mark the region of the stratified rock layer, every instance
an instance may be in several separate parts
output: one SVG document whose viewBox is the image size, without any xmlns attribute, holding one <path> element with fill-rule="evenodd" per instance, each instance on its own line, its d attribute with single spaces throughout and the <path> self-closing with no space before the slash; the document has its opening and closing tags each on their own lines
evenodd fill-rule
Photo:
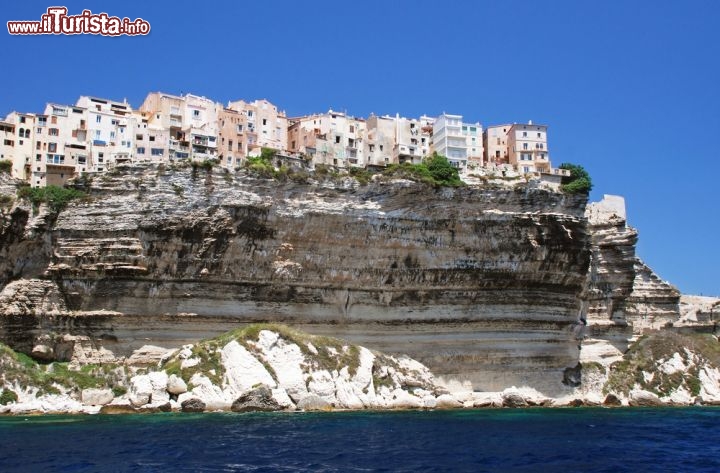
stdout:
<svg viewBox="0 0 720 473">
<path fill-rule="evenodd" d="M 26 335 L 56 329 L 88 336 L 122 356 L 143 345 L 173 346 L 217 334 L 240 322 L 281 321 L 314 333 L 337 335 L 375 349 L 406 354 L 423 362 L 439 377 L 471 381 L 478 390 L 499 390 L 510 385 L 529 385 L 550 393 L 562 390 L 563 371 L 578 364 L 577 328 L 590 260 L 584 197 L 560 194 L 532 187 L 437 189 L 411 182 L 375 183 L 360 187 L 352 180 L 333 183 L 283 183 L 213 172 L 133 167 L 121 173 L 96 177 L 91 189 L 92 201 L 70 206 L 30 241 L 34 246 L 24 271 L 17 271 L 18 261 L 5 261 L 6 280 L 34 276 L 55 282 L 67 309 L 49 319 L 34 309 L 6 318 L 0 336 L 14 346 L 33 345 Z M 28 223 L 17 223 L 0 250 L 17 256 Z"/>
</svg>

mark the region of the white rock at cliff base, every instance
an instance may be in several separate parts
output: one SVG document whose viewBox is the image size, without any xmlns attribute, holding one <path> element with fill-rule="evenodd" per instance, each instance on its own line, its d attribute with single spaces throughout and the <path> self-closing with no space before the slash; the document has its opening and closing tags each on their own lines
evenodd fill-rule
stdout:
<svg viewBox="0 0 720 473">
<path fill-rule="evenodd" d="M 81 399 L 83 404 L 90 405 L 104 405 L 110 403 L 114 398 L 113 392 L 109 389 L 103 389 L 89 388 L 83 390 L 81 394 Z"/>
</svg>

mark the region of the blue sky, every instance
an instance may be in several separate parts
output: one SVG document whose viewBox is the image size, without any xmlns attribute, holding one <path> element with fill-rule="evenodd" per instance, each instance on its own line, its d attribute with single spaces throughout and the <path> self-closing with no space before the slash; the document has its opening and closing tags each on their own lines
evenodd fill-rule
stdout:
<svg viewBox="0 0 720 473">
<path fill-rule="evenodd" d="M 718 280 L 720 222 L 716 205 L 720 176 L 720 150 L 713 141 L 720 137 L 720 2 L 695 0 L 679 1 L 472 1 L 262 1 L 153 1 L 61 2 L 74 15 L 86 9 L 132 19 L 143 17 L 153 27 L 148 37 L 52 36 L 23 37 L 0 33 L 3 67 L 0 76 L 0 116 L 12 110 L 41 111 L 46 102 L 73 103 L 81 94 L 128 100 L 137 107 L 148 91 L 200 94 L 220 101 L 267 98 L 292 116 L 335 109 L 364 117 L 370 114 L 435 115 L 446 111 L 486 125 L 530 120 L 549 125 L 549 146 L 553 163 L 572 162 L 583 165 L 594 179 L 593 201 L 608 193 L 626 197 L 630 224 L 641 231 L 637 254 L 666 279 L 688 293 L 720 296 Z M 29 1 L 3 3 L 1 20 L 39 20 L 47 7 L 61 3 Z"/>
</svg>

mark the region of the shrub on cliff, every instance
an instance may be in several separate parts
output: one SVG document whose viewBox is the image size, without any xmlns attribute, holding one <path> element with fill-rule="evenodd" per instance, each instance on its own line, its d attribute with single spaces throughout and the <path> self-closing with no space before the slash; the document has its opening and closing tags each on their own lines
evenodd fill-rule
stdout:
<svg viewBox="0 0 720 473">
<path fill-rule="evenodd" d="M 0 160 L 0 173 L 3 173 L 10 174 L 12 169 L 12 161 L 10 160 Z"/>
<path fill-rule="evenodd" d="M 53 212 L 60 212 L 71 201 L 86 198 L 88 194 L 73 188 L 67 188 L 51 185 L 46 187 L 40 187 L 34 188 L 26 186 L 19 188 L 17 193 L 19 198 L 28 200 L 36 207 L 45 202 Z"/>
<path fill-rule="evenodd" d="M 18 398 L 17 394 L 14 392 L 15 391 L 4 389 L 0 395 L 0 405 L 6 405 L 12 402 L 17 402 Z"/>
<path fill-rule="evenodd" d="M 452 166 L 446 157 L 433 152 L 431 157 L 427 158 L 420 164 L 412 164 L 407 162 L 400 164 L 393 164 L 388 166 L 384 173 L 387 176 L 404 178 L 429 184 L 438 187 L 447 186 L 456 187 L 464 184 L 460 179 L 458 169 Z"/>
<path fill-rule="evenodd" d="M 592 182 L 590 177 L 586 170 L 582 166 L 569 163 L 564 163 L 560 165 L 560 169 L 565 169 L 570 171 L 570 177 L 563 177 L 563 181 L 561 187 L 562 190 L 567 193 L 581 193 L 588 194 L 592 188 Z"/>
</svg>

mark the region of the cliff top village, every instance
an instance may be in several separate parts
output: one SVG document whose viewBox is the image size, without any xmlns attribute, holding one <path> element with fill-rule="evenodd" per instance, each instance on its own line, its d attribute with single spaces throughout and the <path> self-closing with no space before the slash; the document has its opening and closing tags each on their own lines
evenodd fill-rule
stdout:
<svg viewBox="0 0 720 473">
<path fill-rule="evenodd" d="M 372 115 L 366 119 L 331 110 L 325 113 L 290 118 L 266 99 L 247 102 L 240 100 L 223 105 L 207 98 L 190 94 L 179 96 L 152 91 L 136 111 L 127 103 L 87 96 L 80 97 L 75 105 L 47 104 L 42 114 L 11 112 L 0 124 L 0 159 L 12 161 L 12 176 L 24 180 L 33 186 L 62 185 L 69 179 L 81 173 L 101 173 L 116 164 L 138 162 L 171 162 L 179 160 L 214 161 L 226 168 L 239 167 L 248 157 L 259 156 L 263 148 L 273 149 L 277 155 L 313 166 L 320 164 L 340 169 L 353 167 L 381 168 L 391 164 L 416 163 L 435 152 L 444 156 L 464 174 L 480 167 L 511 169 L 523 174 L 568 175 L 568 171 L 551 167 L 547 137 L 547 126 L 532 123 L 496 125 L 483 129 L 480 123 L 465 123 L 461 115 L 443 114 L 434 118 L 426 116 L 411 118 Z"/>
</svg>

